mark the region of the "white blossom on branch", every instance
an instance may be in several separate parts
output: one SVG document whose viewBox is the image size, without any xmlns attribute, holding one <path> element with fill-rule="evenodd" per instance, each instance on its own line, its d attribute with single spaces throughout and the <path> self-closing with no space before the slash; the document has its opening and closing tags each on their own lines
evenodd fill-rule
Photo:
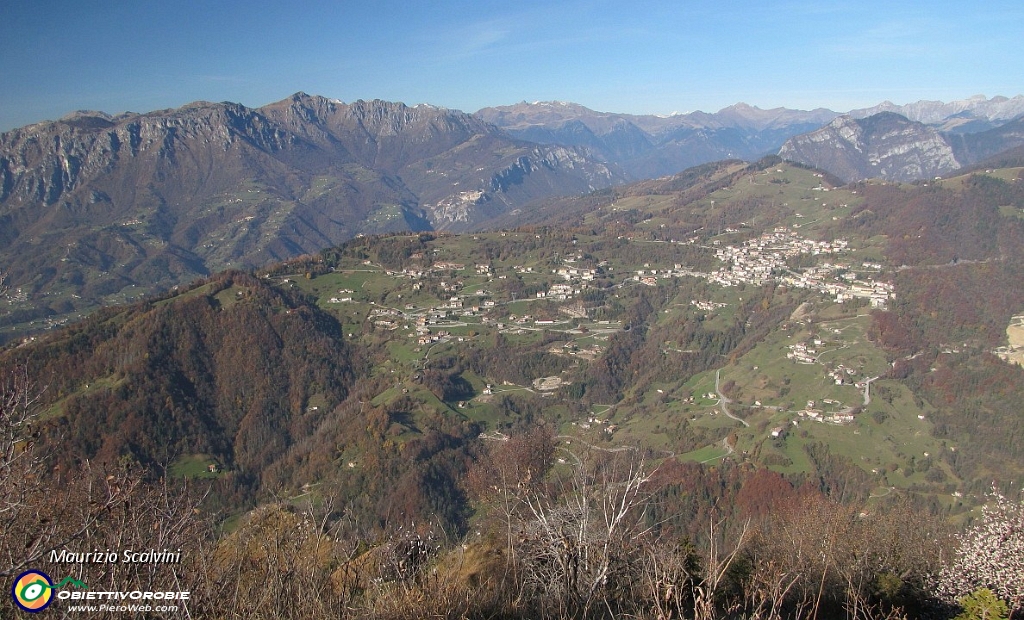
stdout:
<svg viewBox="0 0 1024 620">
<path fill-rule="evenodd" d="M 987 588 L 1009 604 L 1012 609 L 1024 609 L 1024 501 L 1012 501 L 994 489 L 990 495 L 991 501 L 984 508 L 981 518 L 958 537 L 959 545 L 954 559 L 942 569 L 937 578 L 937 591 L 946 599 L 953 602 L 981 588 Z"/>
</svg>

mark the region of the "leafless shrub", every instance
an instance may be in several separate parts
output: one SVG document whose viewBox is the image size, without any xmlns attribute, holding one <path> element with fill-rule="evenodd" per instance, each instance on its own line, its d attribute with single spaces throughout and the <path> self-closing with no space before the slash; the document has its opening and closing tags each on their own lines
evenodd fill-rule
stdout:
<svg viewBox="0 0 1024 620">
<path fill-rule="evenodd" d="M 142 479 L 137 473 L 125 467 L 102 468 L 86 462 L 76 471 L 49 470 L 37 445 L 41 388 L 36 385 L 23 365 L 0 371 L 0 576 L 7 576 L 39 564 L 51 551 L 88 538 L 92 529 L 133 494 Z"/>
<path fill-rule="evenodd" d="M 569 472 L 556 473 L 556 481 L 543 492 L 526 494 L 522 499 L 526 506 L 525 519 L 514 524 L 520 574 L 525 589 L 562 617 L 585 616 L 599 603 L 612 612 L 616 606 L 632 597 L 626 593 L 637 584 L 632 571 L 633 564 L 644 555 L 641 543 L 648 531 L 645 521 L 646 503 L 649 498 L 650 471 L 643 457 L 632 451 L 607 454 L 592 451 L 568 466 Z"/>
</svg>

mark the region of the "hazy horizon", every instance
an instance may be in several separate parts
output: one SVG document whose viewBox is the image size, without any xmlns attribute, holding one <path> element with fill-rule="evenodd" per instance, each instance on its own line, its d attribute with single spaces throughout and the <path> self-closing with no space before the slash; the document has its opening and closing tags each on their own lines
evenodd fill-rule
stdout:
<svg viewBox="0 0 1024 620">
<path fill-rule="evenodd" d="M 902 105 L 922 100 L 950 102 L 978 95 L 1012 97 L 1023 92 L 1024 61 L 1015 50 L 1024 25 L 1024 6 L 1002 0 L 977 7 L 942 1 L 922 7 L 863 2 L 793 0 L 772 6 L 745 0 L 725 4 L 654 2 L 627 5 L 605 1 L 550 3 L 528 0 L 518 3 L 448 1 L 436 4 L 324 2 L 297 9 L 268 2 L 94 3 L 88 6 L 63 0 L 44 0 L 8 6 L 0 31 L 0 132 L 81 110 L 150 112 L 196 101 L 232 101 L 256 108 L 300 91 L 348 101 L 375 99 L 436 105 L 468 112 L 523 101 L 571 101 L 602 112 L 666 115 L 696 111 L 713 112 L 740 102 L 761 108 L 826 109 L 843 112 L 889 101 Z"/>
</svg>

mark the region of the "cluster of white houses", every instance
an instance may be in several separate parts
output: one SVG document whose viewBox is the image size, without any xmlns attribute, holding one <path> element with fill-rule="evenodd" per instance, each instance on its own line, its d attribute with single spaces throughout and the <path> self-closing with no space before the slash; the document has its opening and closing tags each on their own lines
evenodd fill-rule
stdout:
<svg viewBox="0 0 1024 620">
<path fill-rule="evenodd" d="M 852 377 L 858 373 L 855 369 L 840 364 L 834 368 L 826 371 L 826 378 L 832 380 L 837 385 L 842 385 L 854 382 L 853 381 Z"/>
<path fill-rule="evenodd" d="M 846 269 L 846 267 L 826 263 L 820 266 L 806 269 L 802 275 L 788 275 L 781 278 L 781 282 L 794 287 L 812 289 L 834 297 L 839 302 L 844 302 L 859 298 L 868 299 L 871 307 L 884 309 L 888 301 L 894 297 L 893 285 L 888 282 L 869 280 L 861 281 L 855 279 L 855 275 L 849 272 L 845 272 L 837 279 L 835 274 Z"/>
<path fill-rule="evenodd" d="M 805 238 L 786 227 L 779 227 L 739 246 L 724 246 L 716 250 L 716 257 L 727 265 L 705 277 L 724 286 L 733 286 L 745 283 L 760 285 L 773 280 L 798 288 L 812 289 L 833 297 L 840 302 L 861 298 L 868 299 L 872 307 L 884 308 L 888 300 L 893 299 L 893 287 L 891 283 L 872 280 L 858 280 L 848 266 L 828 262 L 793 273 L 787 266 L 787 259 L 798 255 L 833 256 L 848 253 L 849 249 L 847 240 L 817 241 Z M 881 265 L 865 263 L 873 268 L 881 269 Z"/>
<path fill-rule="evenodd" d="M 776 281 L 798 288 L 809 288 L 831 296 L 840 302 L 861 298 L 869 299 L 872 307 L 884 308 L 887 301 L 894 297 L 891 283 L 871 280 L 858 280 L 848 266 L 826 262 L 819 266 L 802 269 L 800 273 L 793 273 L 787 265 L 787 258 L 801 255 L 824 256 L 839 255 L 850 251 L 847 240 L 817 241 L 805 238 L 786 227 L 779 227 L 737 246 L 723 245 L 717 240 L 716 257 L 726 265 L 710 273 L 694 271 L 679 264 L 670 269 L 645 267 L 636 271 L 633 280 L 649 286 L 657 286 L 658 280 L 681 276 L 701 277 L 726 287 L 744 284 L 762 285 L 770 281 Z M 864 263 L 865 269 L 880 270 L 883 266 L 873 263 Z"/>
<path fill-rule="evenodd" d="M 787 346 L 790 350 L 787 354 L 787 358 L 796 361 L 797 363 L 810 364 L 816 363 L 818 352 L 814 346 L 820 346 L 821 342 L 819 339 L 816 345 L 812 345 L 808 343 L 795 343 Z"/>
<path fill-rule="evenodd" d="M 557 283 L 550 286 L 547 291 L 540 291 L 535 294 L 538 299 L 546 298 L 557 300 L 567 300 L 572 298 L 580 293 L 581 289 L 575 288 L 569 284 Z"/>
<path fill-rule="evenodd" d="M 704 300 L 699 300 L 693 299 L 690 303 L 698 309 L 707 312 L 709 312 L 724 307 L 728 304 Z"/>
<path fill-rule="evenodd" d="M 571 267 L 563 267 L 561 268 L 552 270 L 553 273 L 568 281 L 580 280 L 585 281 L 593 281 L 597 275 L 597 270 L 595 269 Z"/>
</svg>

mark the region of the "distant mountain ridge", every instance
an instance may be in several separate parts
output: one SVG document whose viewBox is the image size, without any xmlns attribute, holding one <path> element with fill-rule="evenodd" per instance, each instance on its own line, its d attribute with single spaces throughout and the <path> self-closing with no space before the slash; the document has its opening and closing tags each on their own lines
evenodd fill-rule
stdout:
<svg viewBox="0 0 1024 620">
<path fill-rule="evenodd" d="M 821 108 L 809 111 L 780 108 L 765 110 L 743 103 L 738 103 L 713 113 L 699 111 L 682 114 L 662 115 L 638 115 L 623 113 L 599 112 L 578 104 L 569 102 L 535 102 L 529 103 L 524 101 L 513 105 L 483 108 L 473 115 L 504 129 L 518 130 L 532 126 L 553 126 L 575 120 L 581 121 L 596 133 L 605 133 L 623 121 L 632 123 L 646 133 L 657 137 L 681 127 L 706 128 L 740 127 L 754 129 L 762 129 L 806 122 L 818 123 L 827 122 L 840 113 Z"/>
<path fill-rule="evenodd" d="M 823 109 L 804 111 L 781 108 L 765 110 L 742 103 L 731 106 L 713 114 L 697 112 L 667 116 L 621 114 L 595 111 L 578 104 L 565 102 L 523 102 L 514 105 L 480 109 L 475 115 L 518 138 L 546 144 L 562 144 L 586 147 L 603 160 L 622 168 L 632 180 L 670 175 L 692 166 L 723 159 L 754 159 L 776 151 L 788 137 L 815 129 L 837 117 L 838 113 Z"/>
<path fill-rule="evenodd" d="M 987 98 L 980 95 L 968 99 L 949 102 L 927 101 L 898 105 L 886 101 L 876 106 L 851 111 L 846 114 L 823 108 L 808 111 L 777 108 L 766 110 L 740 102 L 714 113 L 696 112 L 666 116 L 619 114 L 594 111 L 578 104 L 565 102 L 535 102 L 480 109 L 475 115 L 516 137 L 540 143 L 573 145 L 587 148 L 602 160 L 618 166 L 633 180 L 671 175 L 689 167 L 724 159 L 754 160 L 768 154 L 776 154 L 791 138 L 817 131 L 841 116 L 861 120 L 884 112 L 897 114 L 943 134 L 971 135 L 992 130 L 1024 114 L 1024 96 Z M 921 161 L 920 169 L 945 169 L 948 163 Z M 909 163 L 901 179 L 914 179 L 913 164 Z M 871 174 L 870 167 L 857 174 Z M 957 142 L 972 143 L 971 138 Z"/>
<path fill-rule="evenodd" d="M 902 105 L 897 105 L 887 101 L 873 107 L 849 111 L 848 115 L 854 118 L 864 118 L 883 112 L 894 112 L 911 120 L 927 124 L 939 125 L 942 131 L 961 131 L 965 127 L 972 127 L 971 131 L 983 130 L 985 124 L 992 126 L 1024 115 L 1024 94 L 1010 98 L 999 96 L 988 99 L 983 95 L 977 95 L 967 99 L 949 102 L 933 101 L 923 101 Z"/>
</svg>

